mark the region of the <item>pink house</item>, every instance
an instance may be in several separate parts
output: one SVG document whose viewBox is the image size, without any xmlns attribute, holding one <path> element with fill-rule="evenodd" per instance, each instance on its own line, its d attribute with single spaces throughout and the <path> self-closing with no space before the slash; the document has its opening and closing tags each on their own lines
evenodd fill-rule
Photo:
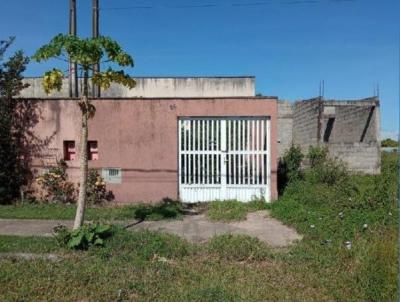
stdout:
<svg viewBox="0 0 400 302">
<path fill-rule="evenodd" d="M 156 98 L 150 97 L 105 98 L 93 100 L 96 110 L 96 116 L 89 123 L 89 166 L 100 170 L 107 183 L 108 189 L 112 190 L 118 202 L 124 203 L 145 202 L 157 202 L 164 198 L 180 199 L 184 202 L 208 201 L 218 199 L 236 199 L 247 201 L 256 198 L 264 198 L 269 201 L 277 198 L 277 98 L 271 97 L 233 96 L 235 97 L 186 97 Z M 68 172 L 71 179 L 77 182 L 79 171 L 80 119 L 81 115 L 76 99 L 54 98 L 35 98 L 40 109 L 40 118 L 35 128 L 36 135 L 41 138 L 51 138 L 50 142 L 34 160 L 33 165 L 35 173 L 40 174 L 43 169 L 55 163 L 57 159 L 65 159 L 69 167 Z"/>
</svg>

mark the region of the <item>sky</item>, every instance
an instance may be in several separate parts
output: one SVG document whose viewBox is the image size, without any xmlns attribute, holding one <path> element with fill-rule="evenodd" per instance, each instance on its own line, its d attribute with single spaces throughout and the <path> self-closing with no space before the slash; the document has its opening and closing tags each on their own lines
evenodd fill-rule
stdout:
<svg viewBox="0 0 400 302">
<path fill-rule="evenodd" d="M 256 77 L 256 92 L 293 101 L 318 96 L 320 83 L 323 79 L 325 86 L 324 95 L 326 99 L 355 99 L 373 96 L 378 84 L 381 103 L 381 128 L 383 137 L 396 137 L 399 127 L 399 81 L 400 1 L 395 0 L 169 0 L 100 0 L 100 34 L 110 36 L 116 40 L 134 57 L 135 67 L 127 71 L 134 76 L 235 76 L 250 75 Z M 56 34 L 68 32 L 68 0 L 0 0 L 0 40 L 15 35 L 16 39 L 11 51 L 21 49 L 31 56 L 37 48 L 46 43 Z M 77 0 L 78 36 L 85 37 L 91 36 L 91 0 Z M 25 72 L 25 76 L 40 76 L 52 66 L 67 70 L 66 64 L 57 60 L 39 64 L 31 62 Z"/>
</svg>

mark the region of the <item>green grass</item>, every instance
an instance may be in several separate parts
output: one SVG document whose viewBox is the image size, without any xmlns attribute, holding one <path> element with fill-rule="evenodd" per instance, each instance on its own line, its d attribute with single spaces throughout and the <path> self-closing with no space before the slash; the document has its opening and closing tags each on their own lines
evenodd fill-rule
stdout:
<svg viewBox="0 0 400 302">
<path fill-rule="evenodd" d="M 272 254 L 266 246 L 266 245 L 259 241 L 258 239 L 250 237 L 246 235 L 221 235 L 213 238 L 210 242 L 208 246 L 208 251 L 212 254 L 216 255 L 222 259 L 240 261 L 250 261 L 254 260 L 259 261 L 268 259 Z"/>
<path fill-rule="evenodd" d="M 288 265 L 295 265 L 308 263 L 309 269 L 305 270 L 309 274 L 318 272 L 320 276 L 320 285 L 328 289 L 335 300 L 360 301 L 395 301 L 396 291 L 397 253 L 396 249 L 397 241 L 397 178 L 396 157 L 383 155 L 382 174 L 377 176 L 355 175 L 339 180 L 334 185 L 329 185 L 315 181 L 315 175 L 290 184 L 283 196 L 278 202 L 272 204 L 272 215 L 287 224 L 293 226 L 305 235 L 303 241 L 284 257 Z M 351 241 L 351 249 L 346 248 L 346 241 Z"/>
<path fill-rule="evenodd" d="M 261 200 L 256 200 L 246 203 L 241 202 L 236 200 L 225 200 L 223 201 L 215 201 L 208 204 L 208 208 L 207 213 L 208 218 L 213 221 L 221 221 L 225 222 L 245 220 L 248 213 L 254 211 L 261 210 L 269 208 L 269 204 L 268 204 Z"/>
<path fill-rule="evenodd" d="M 92 247 L 86 252 L 75 252 L 63 250 L 61 256 L 63 260 L 56 262 L 40 260 L 29 261 L 25 260 L 0 260 L 0 300 L 28 300 L 32 301 L 53 300 L 74 301 L 207 301 L 283 301 L 289 298 L 299 301 L 321 301 L 328 300 L 329 296 L 323 289 L 318 288 L 312 283 L 308 284 L 307 280 L 293 268 L 287 267 L 283 263 L 270 258 L 268 248 L 256 240 L 245 236 L 216 236 L 209 245 L 192 245 L 176 236 L 147 231 L 139 231 L 131 232 L 120 229 L 113 237 L 107 240 L 104 248 Z M 40 252 L 57 251 L 57 247 L 49 248 L 47 238 L 36 238 L 41 244 L 30 251 Z M 23 252 L 32 240 L 26 238 L 27 242 L 18 241 L 12 250 L 19 251 L 15 248 L 18 244 Z"/>
<path fill-rule="evenodd" d="M 61 249 L 57 244 L 54 238 L 48 237 L 40 237 L 28 236 L 30 237 L 12 236 L 0 235 L 0 253 L 11 253 L 15 252 L 36 253 L 46 253 L 58 251 Z"/>
<path fill-rule="evenodd" d="M 395 160 L 384 157 L 382 176 L 353 176 L 329 185 L 316 181 L 319 176 L 314 174 L 289 185 L 281 199 L 271 205 L 271 214 L 297 229 L 304 235 L 304 239 L 294 247 L 285 251 L 271 250 L 254 238 L 224 235 L 213 238 L 207 245 L 193 245 L 176 236 L 147 231 L 129 232 L 119 228 L 114 236 L 106 240 L 104 248 L 92 247 L 86 252 L 76 252 L 60 249 L 51 238 L 23 238 L 0 236 L 0 251 L 12 251 L 53 252 L 60 253 L 63 261 L 53 262 L 41 260 L 0 260 L 0 301 L 11 301 L 29 300 L 34 301 L 52 300 L 75 301 L 396 301 L 397 245 L 396 171 Z M 346 248 L 345 241 L 352 241 L 351 249 Z M 259 207 L 255 207 L 241 211 L 246 212 Z M 367 222 L 368 228 L 362 228 Z"/>
<path fill-rule="evenodd" d="M 135 205 L 95 207 L 90 207 L 86 209 L 85 216 L 86 220 L 131 220 L 135 219 L 144 220 L 150 220 L 173 219 L 178 218 L 182 216 L 182 211 L 178 202 L 167 201 L 154 205 L 147 205 L 143 204 Z M 76 205 L 54 204 L 18 204 L 14 205 L 6 205 L 0 206 L 0 218 L 7 219 L 51 219 L 70 220 L 75 218 Z"/>
</svg>

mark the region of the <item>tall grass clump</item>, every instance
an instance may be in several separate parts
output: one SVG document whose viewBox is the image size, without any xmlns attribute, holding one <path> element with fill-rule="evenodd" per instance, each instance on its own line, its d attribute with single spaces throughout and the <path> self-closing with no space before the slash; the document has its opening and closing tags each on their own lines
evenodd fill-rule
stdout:
<svg viewBox="0 0 400 302">
<path fill-rule="evenodd" d="M 308 259 L 322 277 L 320 281 L 329 280 L 324 285 L 338 297 L 342 296 L 344 288 L 353 288 L 351 300 L 358 301 L 393 301 L 396 293 L 395 273 L 397 269 L 396 253 L 397 189 L 398 180 L 396 155 L 386 154 L 382 156 L 381 175 L 367 175 L 351 173 L 346 167 L 344 163 L 332 157 L 323 149 L 312 148 L 307 156 L 309 166 L 303 170 L 303 177 L 289 183 L 278 201 L 272 204 L 271 214 L 280 219 L 285 223 L 293 226 L 304 235 L 303 241 L 294 249 L 291 261 L 302 259 Z M 334 273 L 335 284 L 332 284 L 332 278 L 327 277 Z"/>
</svg>

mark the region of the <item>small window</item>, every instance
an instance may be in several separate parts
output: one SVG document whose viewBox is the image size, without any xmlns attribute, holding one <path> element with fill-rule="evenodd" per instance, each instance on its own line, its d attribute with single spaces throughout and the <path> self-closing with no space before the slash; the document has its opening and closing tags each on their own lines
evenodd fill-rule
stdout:
<svg viewBox="0 0 400 302">
<path fill-rule="evenodd" d="M 76 156 L 75 141 L 64 141 L 64 160 L 71 161 L 71 160 L 75 160 Z"/>
<path fill-rule="evenodd" d="M 88 160 L 97 160 L 99 159 L 98 152 L 98 145 L 97 141 L 88 141 Z"/>
<path fill-rule="evenodd" d="M 103 168 L 102 171 L 102 176 L 103 178 L 107 183 L 118 184 L 122 183 L 122 170 L 119 168 Z"/>
</svg>

